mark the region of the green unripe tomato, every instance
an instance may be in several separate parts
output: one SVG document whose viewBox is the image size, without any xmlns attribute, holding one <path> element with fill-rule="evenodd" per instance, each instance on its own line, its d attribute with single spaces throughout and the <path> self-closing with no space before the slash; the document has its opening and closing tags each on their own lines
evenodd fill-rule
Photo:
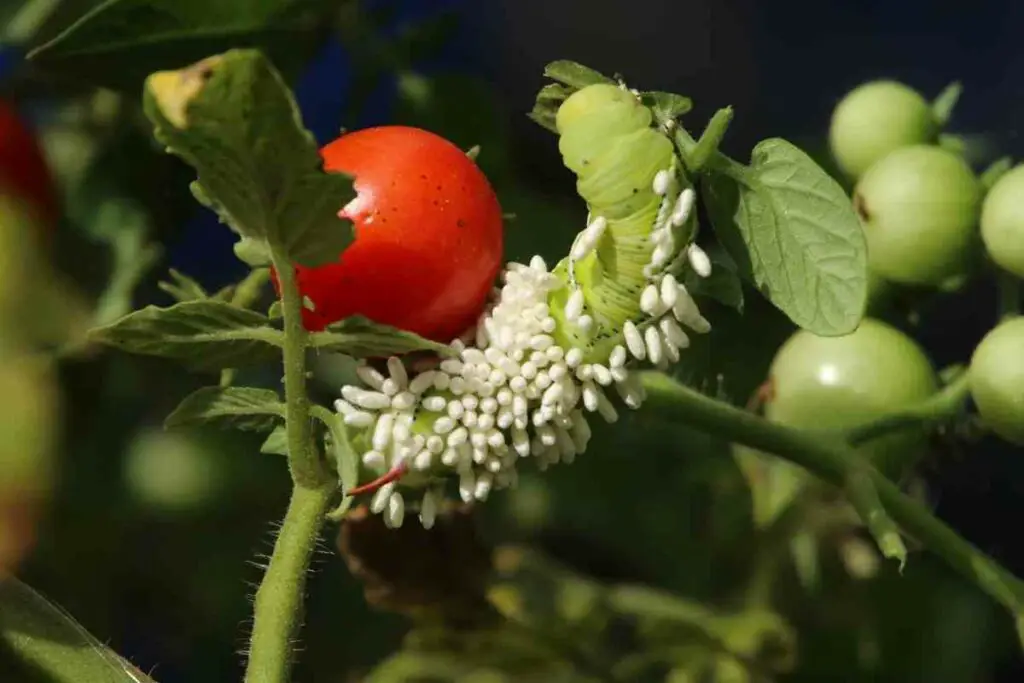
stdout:
<svg viewBox="0 0 1024 683">
<path fill-rule="evenodd" d="M 854 205 L 861 218 L 867 240 L 869 269 L 886 279 L 906 285 L 940 287 L 953 278 L 963 275 L 970 267 L 979 246 L 975 233 L 983 197 L 983 188 L 978 178 L 961 156 L 936 146 L 920 145 L 896 150 L 872 166 L 857 184 L 854 194 Z"/>
<path fill-rule="evenodd" d="M 765 406 L 765 415 L 770 420 L 798 428 L 824 430 L 853 428 L 928 398 L 938 390 L 937 376 L 926 354 L 916 342 L 896 328 L 875 319 L 866 318 L 852 334 L 836 337 L 821 337 L 801 330 L 788 339 L 776 354 L 770 369 L 771 395 Z M 898 462 L 911 461 L 926 448 L 927 433 L 921 430 L 907 430 L 871 441 L 862 447 L 866 456 L 885 471 Z"/>
<path fill-rule="evenodd" d="M 1024 163 L 1009 171 L 996 182 L 984 199 L 981 216 L 981 236 L 987 251 L 994 262 L 1005 270 L 1024 279 Z"/>
<path fill-rule="evenodd" d="M 842 99 L 833 112 L 829 137 L 831 151 L 841 170 L 853 179 L 859 178 L 870 166 L 891 152 L 902 147 L 933 142 L 936 138 L 940 128 L 928 102 L 914 89 L 895 81 L 881 80 L 867 83 L 855 88 Z"/>
<path fill-rule="evenodd" d="M 1016 317 L 1002 323 L 988 333 L 978 345 L 972 357 L 969 372 L 969 385 L 972 396 L 982 420 L 999 436 L 1012 443 L 1024 446 L 1024 317 Z"/>
</svg>

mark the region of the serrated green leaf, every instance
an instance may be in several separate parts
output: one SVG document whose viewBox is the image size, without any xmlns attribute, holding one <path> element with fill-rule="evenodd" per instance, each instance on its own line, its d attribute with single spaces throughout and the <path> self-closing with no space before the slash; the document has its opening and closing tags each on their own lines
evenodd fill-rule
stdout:
<svg viewBox="0 0 1024 683">
<path fill-rule="evenodd" d="M 247 431 L 265 431 L 274 429 L 285 416 L 285 405 L 273 390 L 242 387 L 207 387 L 198 390 L 183 400 L 179 405 L 165 420 L 165 427 L 170 428 L 207 424 Z"/>
<path fill-rule="evenodd" d="M 154 73 L 147 80 L 143 104 L 158 140 L 196 169 L 198 176 L 198 197 L 216 211 L 226 223 L 246 240 L 235 251 L 251 265 L 263 265 L 267 257 L 257 247 L 264 241 L 283 249 L 291 261 L 311 267 L 334 261 L 353 239 L 351 222 L 337 214 L 356 195 L 349 175 L 325 172 L 315 139 L 302 125 L 297 105 L 279 73 L 259 51 L 232 50 L 181 70 Z"/>
<path fill-rule="evenodd" d="M 269 248 L 265 242 L 255 239 L 247 237 L 242 237 L 233 246 L 233 250 L 236 256 L 239 260 L 253 268 L 262 267 L 270 265 L 272 260 Z"/>
<path fill-rule="evenodd" d="M 447 356 L 454 355 L 455 351 L 450 346 L 425 339 L 415 334 L 377 323 L 360 316 L 354 316 L 330 325 L 324 332 L 317 332 L 310 335 L 310 346 L 316 350 L 341 353 L 357 358 L 370 358 L 404 354 L 416 351 L 431 351 Z"/>
<path fill-rule="evenodd" d="M 576 89 L 581 89 L 587 86 L 599 83 L 616 83 L 613 79 L 607 77 L 595 70 L 569 60 L 559 60 L 549 63 L 544 70 L 545 76 Z"/>
<path fill-rule="evenodd" d="M 133 353 L 176 359 L 197 370 L 219 370 L 270 361 L 277 357 L 283 338 L 282 333 L 269 325 L 269 320 L 261 314 L 212 300 L 184 302 L 167 308 L 150 306 L 132 313 L 109 325 L 94 329 L 90 335 L 92 340 Z"/>
<path fill-rule="evenodd" d="M 179 302 L 203 300 L 209 298 L 209 296 L 205 289 L 197 282 L 191 278 L 174 269 L 169 269 L 169 275 L 172 281 L 161 281 L 158 285 L 160 289 L 173 297 Z"/>
<path fill-rule="evenodd" d="M 48 70 L 96 85 L 134 91 L 150 72 L 198 60 L 211 54 L 238 47 L 261 47 L 276 58 L 301 63 L 319 41 L 310 39 L 335 3 L 324 0 L 107 0 L 98 3 L 55 37 L 31 51 L 29 58 Z"/>
<path fill-rule="evenodd" d="M 321 421 L 326 429 L 325 438 L 325 451 L 332 454 L 343 492 L 348 491 L 358 486 L 359 482 L 360 459 L 350 440 L 347 427 L 339 415 L 321 406 L 315 406 L 312 412 L 313 416 Z M 328 513 L 328 518 L 335 521 L 341 521 L 354 503 L 354 497 L 346 494 L 338 505 Z"/>
<path fill-rule="evenodd" d="M 287 456 L 288 451 L 287 436 L 287 432 L 284 425 L 279 425 L 273 429 L 260 447 L 260 452 L 266 454 L 280 455 Z"/>
<path fill-rule="evenodd" d="M 143 208 L 134 202 L 112 198 L 104 201 L 96 208 L 89 226 L 90 232 L 106 243 L 112 253 L 112 270 L 95 306 L 92 324 L 99 325 L 106 324 L 132 311 L 136 288 L 161 256 L 164 248 L 151 240 L 152 228 L 149 217 Z"/>
<path fill-rule="evenodd" d="M 839 184 L 800 150 L 783 139 L 762 140 L 753 150 L 751 166 L 745 167 L 718 154 L 703 181 L 703 196 L 718 238 L 735 261 L 741 273 L 796 324 L 816 334 L 827 336 L 845 335 L 856 328 L 864 314 L 867 297 L 866 245 L 862 228 L 851 203 Z"/>
<path fill-rule="evenodd" d="M 557 133 L 557 128 L 554 115 L 547 111 L 535 105 L 534 110 L 527 114 L 527 117 L 550 132 Z"/>
<path fill-rule="evenodd" d="M 556 108 L 573 93 L 573 88 L 557 83 L 552 83 L 544 85 L 536 96 L 536 101 L 540 103 L 554 104 Z"/>
<path fill-rule="evenodd" d="M 528 116 L 538 124 L 552 132 L 557 133 L 556 118 L 559 107 L 573 92 L 572 88 L 559 84 L 547 84 L 538 92 L 533 109 Z"/>
<path fill-rule="evenodd" d="M 672 93 L 658 91 L 642 92 L 641 94 L 644 104 L 653 110 L 657 119 L 675 119 L 691 111 L 693 106 L 692 100 L 687 97 Z"/>
<path fill-rule="evenodd" d="M 691 294 L 697 297 L 709 297 L 742 313 L 744 306 L 744 295 L 741 281 L 737 272 L 737 266 L 728 253 L 720 245 L 714 244 L 705 249 L 712 264 L 711 274 L 707 277 L 700 277 L 691 269 L 687 271 L 684 280 L 684 285 Z"/>
<path fill-rule="evenodd" d="M 62 609 L 16 578 L 8 576 L 0 579 L 0 645 L 29 667 L 55 683 L 155 683 L 151 679 L 96 639 Z"/>
</svg>

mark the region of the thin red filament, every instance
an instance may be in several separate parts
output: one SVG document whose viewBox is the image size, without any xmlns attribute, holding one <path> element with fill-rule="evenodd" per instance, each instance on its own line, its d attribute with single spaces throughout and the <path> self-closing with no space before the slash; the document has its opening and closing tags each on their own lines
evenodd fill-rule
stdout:
<svg viewBox="0 0 1024 683">
<path fill-rule="evenodd" d="M 374 492 L 383 486 L 387 484 L 398 480 L 407 473 L 407 465 L 401 464 L 376 479 L 365 484 L 351 489 L 345 494 L 348 496 L 354 496 Z"/>
</svg>

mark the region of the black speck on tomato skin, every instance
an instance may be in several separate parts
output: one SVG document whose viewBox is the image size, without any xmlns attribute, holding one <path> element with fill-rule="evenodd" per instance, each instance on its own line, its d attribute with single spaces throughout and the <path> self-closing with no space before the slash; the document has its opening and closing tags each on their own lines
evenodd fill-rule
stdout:
<svg viewBox="0 0 1024 683">
<path fill-rule="evenodd" d="M 464 219 L 460 218 L 456 220 L 456 223 L 457 227 L 461 228 L 465 228 L 467 223 Z"/>
</svg>

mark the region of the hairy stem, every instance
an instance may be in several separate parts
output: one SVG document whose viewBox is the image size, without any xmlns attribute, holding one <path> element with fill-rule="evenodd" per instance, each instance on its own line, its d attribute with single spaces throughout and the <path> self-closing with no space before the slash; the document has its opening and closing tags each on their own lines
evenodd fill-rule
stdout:
<svg viewBox="0 0 1024 683">
<path fill-rule="evenodd" d="M 306 572 L 331 498 L 337 485 L 324 466 L 313 443 L 311 425 L 311 406 L 306 393 L 306 370 L 305 357 L 308 335 L 302 324 L 301 313 L 302 301 L 296 285 L 294 267 L 276 250 L 271 251 L 280 282 L 285 339 L 283 352 L 288 462 L 294 485 L 290 505 L 279 533 L 267 571 L 256 594 L 250 656 L 245 679 L 246 683 L 288 683 L 293 651 L 293 641 L 301 623 Z"/>
<path fill-rule="evenodd" d="M 865 479 L 874 488 L 880 508 L 908 534 L 924 545 L 1018 617 L 1024 614 L 1024 582 L 966 541 L 916 501 L 902 493 L 899 488 L 863 459 L 853 447 L 841 440 L 828 438 L 773 423 L 728 404 L 712 399 L 678 383 L 661 373 L 645 372 L 642 379 L 649 395 L 648 405 L 650 409 L 671 417 L 674 421 L 692 426 L 714 436 L 774 454 L 801 466 L 825 481 L 841 488 L 848 486 L 851 475 L 856 475 L 858 488 L 862 493 Z"/>
<path fill-rule="evenodd" d="M 276 542 L 269 566 L 256 595 L 254 607 L 254 624 L 251 640 L 251 651 L 244 683 L 288 683 L 293 651 L 293 643 L 302 621 L 305 578 L 310 559 L 316 544 L 328 504 L 334 491 L 334 485 L 325 485 L 318 488 L 294 487 L 290 504 Z"/>
<path fill-rule="evenodd" d="M 284 364 L 284 382 L 289 469 L 296 485 L 311 488 L 320 488 L 328 478 L 312 439 L 310 405 L 306 391 L 306 361 L 305 354 L 309 336 L 302 323 L 302 300 L 296 284 L 294 267 L 286 259 L 279 256 L 276 249 L 273 258 L 280 285 L 285 341 L 283 350 Z"/>
</svg>

